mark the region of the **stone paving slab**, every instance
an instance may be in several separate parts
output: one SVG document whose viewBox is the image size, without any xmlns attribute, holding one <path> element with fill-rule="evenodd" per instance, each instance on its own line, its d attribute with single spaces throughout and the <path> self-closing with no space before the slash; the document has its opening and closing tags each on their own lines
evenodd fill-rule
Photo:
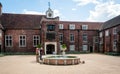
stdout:
<svg viewBox="0 0 120 74">
<path fill-rule="evenodd" d="M 85 60 L 85 64 L 72 65 L 64 66 L 47 65 L 42 64 L 38 63 L 36 63 L 36 57 L 33 55 L 20 55 L 8 56 L 0 57 L 0 74 L 120 74 L 120 57 L 106 55 L 98 54 L 78 54 L 80 55 L 76 54 L 78 55 L 74 55 L 80 57 L 81 61 Z M 68 55 L 72 55 L 74 54 L 70 54 Z"/>
</svg>

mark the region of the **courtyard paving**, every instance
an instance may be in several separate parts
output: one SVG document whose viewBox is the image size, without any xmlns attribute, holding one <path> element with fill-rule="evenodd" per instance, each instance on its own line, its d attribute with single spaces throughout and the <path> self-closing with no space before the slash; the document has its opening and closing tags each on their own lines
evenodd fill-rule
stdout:
<svg viewBox="0 0 120 74">
<path fill-rule="evenodd" d="M 81 61 L 85 60 L 85 64 L 72 65 L 64 66 L 47 65 L 38 63 L 36 63 L 36 59 L 34 55 L 20 55 L 8 56 L 0 57 L 0 74 L 120 74 L 120 57 L 106 55 L 98 54 L 78 54 L 80 55 L 75 55 L 79 57 L 80 57 Z M 68 55 L 72 55 L 74 54 L 70 54 Z"/>
</svg>

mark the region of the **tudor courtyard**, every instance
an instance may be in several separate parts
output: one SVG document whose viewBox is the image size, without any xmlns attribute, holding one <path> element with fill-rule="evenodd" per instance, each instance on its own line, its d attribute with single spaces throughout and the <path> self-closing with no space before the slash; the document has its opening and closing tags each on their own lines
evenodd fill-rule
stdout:
<svg viewBox="0 0 120 74">
<path fill-rule="evenodd" d="M 81 61 L 85 61 L 85 64 L 71 65 L 64 66 L 62 65 L 47 65 L 38 63 L 37 64 L 35 55 L 2 55 L 0 54 L 0 74 L 51 74 L 119 74 L 120 72 L 120 57 L 118 56 L 113 56 L 102 54 L 105 53 L 115 53 L 111 55 L 120 54 L 120 15 L 110 19 L 108 21 L 104 22 L 86 22 L 78 21 L 80 22 L 72 21 L 63 21 L 59 20 L 60 16 L 56 17 L 53 16 L 54 14 L 53 10 L 49 7 L 47 11 L 46 10 L 46 15 L 41 15 L 25 14 L 5 13 L 2 12 L 2 8 L 3 6 L 1 2 L 0 4 L 0 53 L 12 53 L 12 54 L 19 53 L 35 53 L 36 48 L 38 44 L 41 44 L 44 51 L 43 53 L 43 57 L 47 56 L 47 55 L 60 54 L 61 50 L 62 44 L 66 44 L 67 48 L 66 53 L 70 53 L 66 55 L 74 56 L 73 55 L 78 57 Z M 79 54 L 83 52 L 88 53 L 90 54 Z M 80 53 L 78 54 L 72 54 L 74 53 Z"/>
<path fill-rule="evenodd" d="M 7 53 L 11 52 L 12 53 L 35 52 L 36 46 L 39 44 L 41 44 L 44 50 L 43 54 L 52 54 L 54 53 L 59 54 L 61 51 L 61 46 L 62 44 L 66 44 L 67 48 L 66 52 L 93 52 L 102 53 L 111 52 L 120 53 L 120 15 L 113 18 L 105 22 L 85 22 L 65 21 L 61 21 L 59 20 L 60 16 L 56 17 L 53 16 L 54 14 L 53 10 L 49 7 L 47 11 L 46 10 L 46 15 L 42 15 L 24 14 L 6 13 L 2 13 L 2 5 L 0 2 L 0 52 Z"/>
</svg>

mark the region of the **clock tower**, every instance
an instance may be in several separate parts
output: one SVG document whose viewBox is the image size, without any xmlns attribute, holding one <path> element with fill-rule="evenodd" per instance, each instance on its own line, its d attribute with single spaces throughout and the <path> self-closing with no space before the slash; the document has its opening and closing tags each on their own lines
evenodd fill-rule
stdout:
<svg viewBox="0 0 120 74">
<path fill-rule="evenodd" d="M 47 11 L 46 12 L 46 17 L 49 18 L 53 18 L 53 12 L 51 8 L 50 7 L 50 1 L 48 4 L 49 7 Z"/>
</svg>

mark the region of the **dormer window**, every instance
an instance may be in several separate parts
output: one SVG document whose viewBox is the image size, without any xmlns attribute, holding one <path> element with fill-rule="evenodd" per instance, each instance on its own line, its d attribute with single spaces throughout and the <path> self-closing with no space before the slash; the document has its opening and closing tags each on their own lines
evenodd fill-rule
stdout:
<svg viewBox="0 0 120 74">
<path fill-rule="evenodd" d="M 101 31 L 99 34 L 99 37 L 102 37 L 103 35 Z"/>
<path fill-rule="evenodd" d="M 88 25 L 82 25 L 82 30 L 87 30 L 88 29 Z"/>
<path fill-rule="evenodd" d="M 64 28 L 63 24 L 59 24 L 59 29 L 64 29 Z"/>
<path fill-rule="evenodd" d="M 75 28 L 75 24 L 70 24 L 69 27 L 70 30 L 74 30 Z"/>
<path fill-rule="evenodd" d="M 113 28 L 113 33 L 114 35 L 117 34 L 117 28 L 115 28 L 117 27 Z"/>
<path fill-rule="evenodd" d="M 109 30 L 106 30 L 105 32 L 105 36 L 109 36 Z"/>
</svg>

